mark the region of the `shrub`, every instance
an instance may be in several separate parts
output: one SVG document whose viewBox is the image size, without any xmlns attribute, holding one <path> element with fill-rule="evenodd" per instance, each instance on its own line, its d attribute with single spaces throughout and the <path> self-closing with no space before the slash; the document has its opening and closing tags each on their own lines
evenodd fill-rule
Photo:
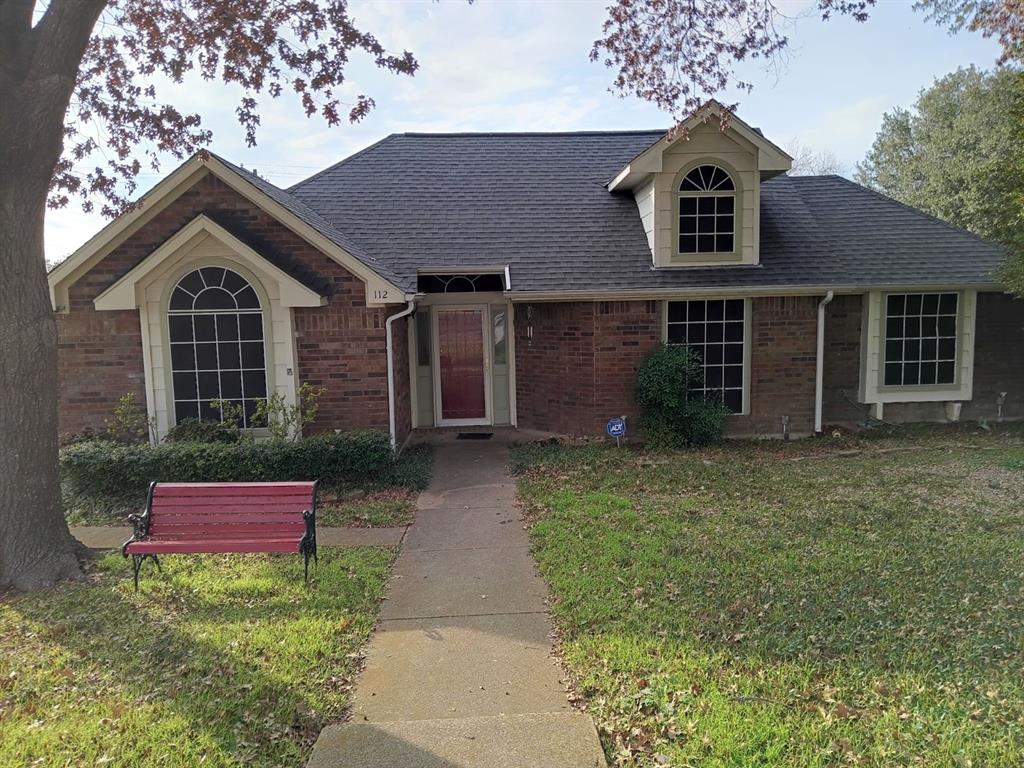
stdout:
<svg viewBox="0 0 1024 768">
<path fill-rule="evenodd" d="M 150 481 L 182 482 L 275 481 L 323 479 L 353 481 L 391 472 L 393 461 L 388 434 L 364 430 L 318 435 L 295 442 L 269 441 L 246 441 L 233 443 L 171 442 L 154 445 L 127 445 L 101 440 L 78 443 L 64 448 L 61 453 L 62 478 L 69 494 L 79 497 L 105 496 L 122 498 L 144 492 Z"/>
<path fill-rule="evenodd" d="M 699 357 L 689 348 L 684 346 L 662 344 L 646 358 L 637 374 L 636 397 L 641 413 L 640 424 L 646 440 L 656 447 L 678 448 L 683 446 L 700 445 L 715 441 L 721 437 L 729 410 L 718 402 L 707 400 L 694 392 L 703 382 L 703 371 Z"/>
<path fill-rule="evenodd" d="M 153 419 L 149 418 L 143 405 L 139 402 L 134 393 L 129 392 L 124 394 L 120 397 L 111 417 L 105 420 L 105 439 L 127 444 L 142 443 L 148 441 L 155 430 L 155 423 Z"/>
<path fill-rule="evenodd" d="M 170 429 L 163 440 L 168 443 L 198 442 L 203 443 L 238 443 L 241 437 L 240 429 L 236 425 L 226 422 L 209 420 L 201 421 L 197 419 L 186 419 Z"/>
<path fill-rule="evenodd" d="M 319 400 L 325 391 L 324 387 L 316 386 L 304 381 L 297 391 L 297 403 L 289 406 L 281 393 L 271 393 L 266 400 L 257 401 L 253 419 L 255 424 L 263 426 L 269 430 L 275 440 L 299 440 L 302 429 L 314 421 L 319 409 Z"/>
</svg>

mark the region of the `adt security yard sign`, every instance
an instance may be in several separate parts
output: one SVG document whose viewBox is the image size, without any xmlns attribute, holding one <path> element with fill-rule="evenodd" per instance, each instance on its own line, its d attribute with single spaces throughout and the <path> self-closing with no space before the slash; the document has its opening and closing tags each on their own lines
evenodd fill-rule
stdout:
<svg viewBox="0 0 1024 768">
<path fill-rule="evenodd" d="M 618 445 L 621 438 L 625 437 L 626 433 L 626 423 L 624 418 L 615 417 L 609 420 L 607 424 L 606 429 L 608 435 L 615 438 Z"/>
</svg>

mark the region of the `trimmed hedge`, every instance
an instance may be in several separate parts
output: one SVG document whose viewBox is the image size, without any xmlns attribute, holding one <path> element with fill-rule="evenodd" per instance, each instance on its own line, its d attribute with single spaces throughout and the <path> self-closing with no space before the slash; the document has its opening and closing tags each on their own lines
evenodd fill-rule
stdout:
<svg viewBox="0 0 1024 768">
<path fill-rule="evenodd" d="M 70 494 L 87 497 L 121 497 L 144 492 L 151 480 L 167 482 L 295 481 L 319 479 L 333 481 L 360 479 L 391 471 L 394 462 L 387 433 L 373 431 L 352 431 L 317 435 L 294 442 L 272 441 L 250 441 L 232 444 L 190 442 L 130 445 L 98 440 L 73 444 L 61 450 L 61 478 Z"/>
</svg>

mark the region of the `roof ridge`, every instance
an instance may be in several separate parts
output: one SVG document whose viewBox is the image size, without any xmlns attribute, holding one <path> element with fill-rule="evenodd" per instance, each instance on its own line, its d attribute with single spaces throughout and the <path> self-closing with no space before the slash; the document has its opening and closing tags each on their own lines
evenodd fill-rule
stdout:
<svg viewBox="0 0 1024 768">
<path fill-rule="evenodd" d="M 638 129 L 634 130 L 590 130 L 568 131 L 476 131 L 454 132 L 404 132 L 400 134 L 391 134 L 409 137 L 427 138 L 474 137 L 507 137 L 514 136 L 521 137 L 584 136 L 627 135 L 656 134 L 661 135 L 667 133 L 667 129 Z"/>
</svg>

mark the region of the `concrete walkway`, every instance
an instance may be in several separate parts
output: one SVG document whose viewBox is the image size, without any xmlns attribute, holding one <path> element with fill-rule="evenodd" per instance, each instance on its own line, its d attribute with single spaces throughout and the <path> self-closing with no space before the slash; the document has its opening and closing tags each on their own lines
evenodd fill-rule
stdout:
<svg viewBox="0 0 1024 768">
<path fill-rule="evenodd" d="M 397 560 L 390 593 L 382 608 L 380 624 L 368 647 L 366 667 L 354 694 L 352 721 L 322 730 L 308 768 L 599 768 L 606 765 L 592 720 L 569 706 L 559 667 L 552 656 L 551 628 L 545 608 L 546 587 L 535 572 L 527 537 L 514 506 L 515 488 L 506 471 L 507 447 L 498 442 L 464 442 L 439 445 L 432 486 L 419 499 L 415 523 L 409 528 Z"/>
</svg>

